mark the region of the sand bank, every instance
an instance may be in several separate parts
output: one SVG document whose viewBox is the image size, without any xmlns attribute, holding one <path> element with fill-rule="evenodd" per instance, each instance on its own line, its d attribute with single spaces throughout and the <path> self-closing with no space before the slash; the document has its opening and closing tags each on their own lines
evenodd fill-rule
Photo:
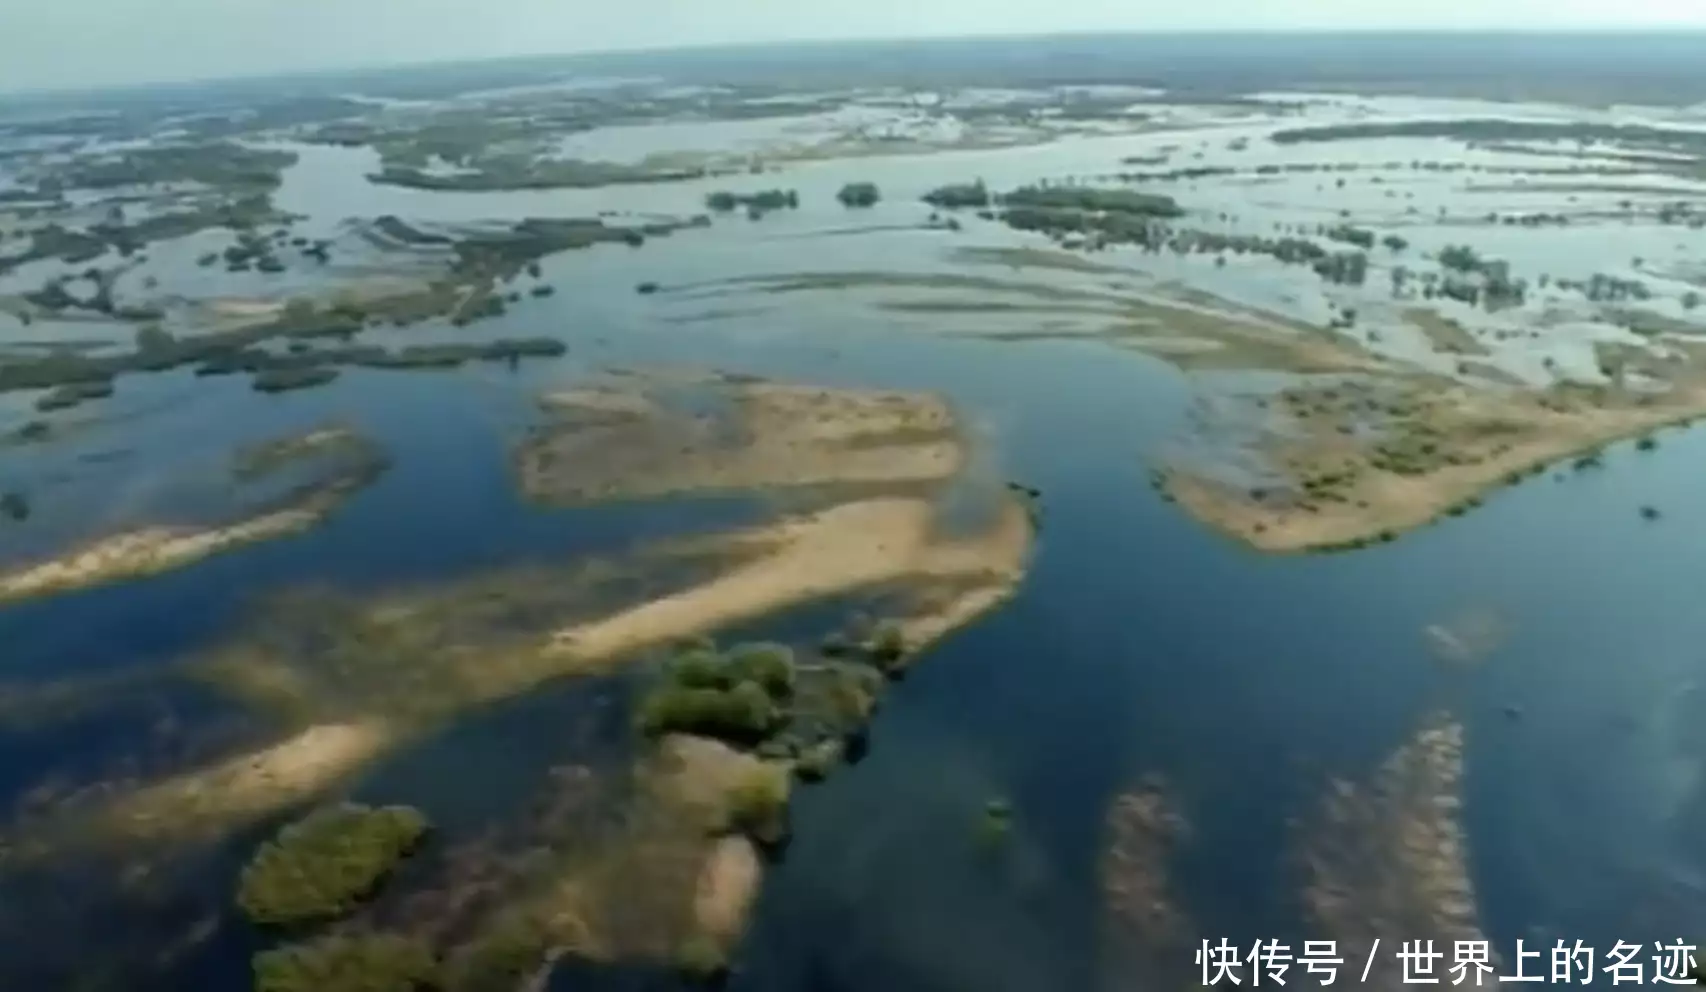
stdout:
<svg viewBox="0 0 1706 992">
<path fill-rule="evenodd" d="M 899 484 L 942 481 L 955 475 L 964 463 L 964 447 L 950 408 L 932 395 L 745 382 L 678 383 L 641 381 L 548 394 L 544 405 L 553 416 L 522 445 L 514 458 L 518 484 L 527 498 L 560 505 L 612 499 L 843 484 Z"/>
<path fill-rule="evenodd" d="M 216 834 L 232 821 L 250 821 L 315 797 L 384 752 L 394 739 L 394 730 L 378 720 L 359 723 L 317 725 L 260 750 L 236 756 L 215 765 L 151 784 L 125 796 L 103 812 L 109 827 L 132 839 L 150 840 L 200 835 L 204 827 Z"/>
<path fill-rule="evenodd" d="M 385 468 L 384 456 L 367 441 L 343 430 L 318 430 L 306 435 L 269 443 L 240 454 L 232 469 L 240 477 L 253 477 L 287 462 L 334 448 L 347 448 L 359 456 L 326 480 L 299 488 L 283 506 L 223 525 L 197 526 L 153 525 L 104 537 L 54 558 L 0 572 L 0 603 L 71 591 L 119 581 L 140 578 L 187 566 L 197 561 L 242 546 L 306 531 L 320 523 L 351 497 L 371 483 Z"/>
<path fill-rule="evenodd" d="M 1487 491 L 1516 482 L 1559 461 L 1706 414 L 1706 384 L 1679 384 L 1666 393 L 1634 393 L 1600 387 L 1560 387 L 1538 392 L 1474 387 L 1433 376 L 1302 387 L 1284 392 L 1269 414 L 1268 432 L 1252 445 L 1274 476 L 1237 479 L 1178 463 L 1163 473 L 1164 490 L 1198 519 L 1258 549 L 1277 552 L 1340 548 L 1393 539 L 1402 532 L 1472 507 Z"/>
<path fill-rule="evenodd" d="M 1456 941 L 1484 941 L 1467 861 L 1468 853 L 1460 821 L 1463 733 L 1460 725 L 1438 715 L 1384 763 L 1369 784 L 1335 781 L 1301 838 L 1302 862 L 1310 880 L 1304 892 L 1305 909 L 1322 936 L 1338 940 L 1340 954 L 1348 960 L 1367 961 L 1375 938 L 1412 940 L 1432 939 L 1449 948 Z M 1397 956 L 1380 954 L 1367 982 L 1381 988 L 1403 989 Z"/>
<path fill-rule="evenodd" d="M 922 498 L 859 501 L 758 527 L 706 537 L 700 556 L 720 545 L 732 563 L 701 583 L 554 630 L 523 631 L 493 640 L 491 628 L 550 618 L 552 602 L 596 594 L 600 581 L 635 575 L 629 568 L 595 563 L 558 578 L 534 571 L 501 583 L 464 582 L 437 596 L 385 597 L 364 605 L 332 594 L 284 604 L 276 622 L 192 662 L 188 673 L 250 706 L 307 729 L 282 743 L 108 796 L 95 816 L 109 835 L 139 838 L 214 835 L 302 801 L 471 707 L 518 695 L 554 678 L 596 673 L 655 648 L 799 604 L 879 586 L 915 590 L 914 609 L 902 619 L 909 647 L 915 651 L 1003 601 L 1022 579 L 1033 533 L 1026 509 L 1011 499 L 984 530 L 954 537 L 937 533 L 934 506 Z M 673 783 L 720 780 L 724 752 L 755 762 L 714 742 L 685 738 L 667 750 L 663 768 L 692 767 L 689 777 L 658 776 L 677 807 L 695 805 L 694 794 Z M 536 594 L 515 599 L 517 587 Z"/>
<path fill-rule="evenodd" d="M 55 559 L 22 567 L 0 576 L 0 601 L 14 601 L 147 576 L 179 568 L 235 547 L 305 531 L 319 523 L 333 507 L 326 493 L 297 507 L 276 511 L 229 525 L 207 528 L 155 526 L 107 537 Z"/>
<path fill-rule="evenodd" d="M 399 724 L 433 724 L 471 706 L 513 696 L 554 678 L 595 673 L 663 646 L 808 602 L 879 587 L 912 592 L 901 620 L 910 647 L 921 647 L 1001 603 L 1023 578 L 1034 531 L 1024 507 L 1011 497 L 982 529 L 950 536 L 937 531 L 934 505 L 923 499 L 896 498 L 859 501 L 660 548 L 645 547 L 622 559 L 578 563 L 561 569 L 532 568 L 463 580 L 438 588 L 353 602 L 335 590 L 309 591 L 272 601 L 248 631 L 191 664 L 188 673 L 236 699 L 287 720 L 319 722 L 352 712 L 377 714 Z M 650 576 L 656 592 L 634 603 L 632 586 Z M 659 584 L 656 577 L 684 570 L 694 574 L 685 584 Z M 626 599 L 606 606 L 613 588 Z"/>
<path fill-rule="evenodd" d="M 1169 863 L 1179 844 L 1189 838 L 1189 826 L 1167 797 L 1160 779 L 1152 776 L 1114 799 L 1104 819 L 1105 842 L 1100 871 L 1106 909 L 1119 937 L 1152 945 L 1175 944 L 1187 937 L 1190 929 L 1169 892 Z"/>
<path fill-rule="evenodd" d="M 935 531 L 935 508 L 928 500 L 895 498 L 853 502 L 729 536 L 730 546 L 765 549 L 760 555 L 711 581 L 556 634 L 556 647 L 566 658 L 606 659 L 808 602 L 889 583 L 970 580 L 986 583 L 980 589 L 949 601 L 946 613 L 925 613 L 911 620 L 917 632 L 938 634 L 999 602 L 1021 577 L 1033 534 L 1029 517 L 1015 499 L 1004 503 L 995 523 L 980 534 L 945 539 Z"/>
<path fill-rule="evenodd" d="M 981 265 L 999 264 L 1039 276 L 1025 281 L 967 274 L 866 271 L 823 272 L 747 277 L 722 282 L 720 293 L 743 291 L 769 293 L 883 291 L 898 295 L 874 301 L 878 309 L 939 316 L 926 326 L 931 332 L 1016 341 L 1054 338 L 1095 340 L 1152 354 L 1185 371 L 1266 370 L 1305 373 L 1366 372 L 1387 368 L 1389 363 L 1348 336 L 1278 313 L 1234 301 L 1180 283 L 1158 282 L 1151 276 L 1037 249 L 969 249 L 957 259 Z M 1008 317 L 1035 316 L 1035 326 L 1004 322 L 950 320 L 950 315 L 979 316 L 993 313 Z M 1073 279 L 1061 279 L 1068 269 Z"/>
</svg>

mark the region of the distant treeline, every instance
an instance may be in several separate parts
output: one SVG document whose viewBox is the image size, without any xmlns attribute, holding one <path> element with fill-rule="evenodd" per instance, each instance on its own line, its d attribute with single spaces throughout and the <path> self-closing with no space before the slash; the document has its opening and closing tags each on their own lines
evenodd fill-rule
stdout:
<svg viewBox="0 0 1706 992">
<path fill-rule="evenodd" d="M 1706 152 L 1706 132 L 1669 129 L 1637 124 L 1606 124 L 1586 122 L 1548 122 L 1485 118 L 1479 119 L 1414 120 L 1390 122 L 1367 122 L 1278 130 L 1270 136 L 1276 144 L 1290 144 L 1383 138 L 1443 138 L 1480 142 L 1509 141 L 1569 141 L 1607 143 L 1633 147 L 1662 148 L 1680 151 Z"/>
</svg>

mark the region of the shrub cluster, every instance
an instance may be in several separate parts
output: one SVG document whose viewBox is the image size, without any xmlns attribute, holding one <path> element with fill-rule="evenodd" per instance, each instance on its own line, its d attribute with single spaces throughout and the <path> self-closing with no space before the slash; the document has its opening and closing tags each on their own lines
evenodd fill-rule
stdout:
<svg viewBox="0 0 1706 992">
<path fill-rule="evenodd" d="M 420 940 L 392 935 L 329 936 L 258 953 L 253 960 L 255 992 L 408 992 L 437 987 L 438 966 L 432 949 Z"/>
<path fill-rule="evenodd" d="M 430 828 L 427 819 L 414 808 L 395 806 L 378 808 L 348 804 L 320 810 L 280 831 L 277 837 L 263 845 L 240 875 L 237 904 L 251 920 L 259 924 L 289 925 L 336 918 L 350 912 L 373 894 L 399 862 L 416 848 Z"/>
<path fill-rule="evenodd" d="M 739 646 L 724 654 L 705 648 L 693 648 L 674 659 L 669 666 L 667 679 L 646 698 L 640 709 L 641 730 L 653 736 L 671 732 L 695 733 L 745 743 L 757 742 L 772 733 L 785 720 L 780 702 L 791 697 L 797 676 L 792 651 L 783 645 L 753 644 Z"/>
</svg>

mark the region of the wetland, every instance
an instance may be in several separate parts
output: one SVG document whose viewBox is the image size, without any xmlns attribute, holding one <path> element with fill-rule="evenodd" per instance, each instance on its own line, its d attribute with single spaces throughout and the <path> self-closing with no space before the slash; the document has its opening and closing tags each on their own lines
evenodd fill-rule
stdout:
<svg viewBox="0 0 1706 992">
<path fill-rule="evenodd" d="M 1049 57 L 1010 41 L 911 42 L 866 49 L 614 56 L 332 77 L 286 91 L 216 83 L 0 114 L 0 953 L 0 984 L 39 988 L 345 990 L 743 989 L 1030 990 L 1198 984 L 1198 942 L 1335 939 L 1347 961 L 1400 940 L 1576 941 L 1671 940 L 1695 931 L 1706 870 L 1706 741 L 1690 728 L 1700 681 L 1698 418 L 1706 414 L 1706 152 L 1698 71 L 1654 55 L 1628 74 L 1546 37 L 1525 40 L 1532 92 L 1512 93 L 1472 38 L 1449 80 L 1432 76 L 1441 39 L 1372 39 L 1407 79 L 1335 62 L 1311 35 L 1254 58 L 1234 41 L 1060 40 Z M 1395 957 L 1369 980 L 1399 988 Z M 1149 50 L 1144 79 L 1117 68 Z"/>
</svg>

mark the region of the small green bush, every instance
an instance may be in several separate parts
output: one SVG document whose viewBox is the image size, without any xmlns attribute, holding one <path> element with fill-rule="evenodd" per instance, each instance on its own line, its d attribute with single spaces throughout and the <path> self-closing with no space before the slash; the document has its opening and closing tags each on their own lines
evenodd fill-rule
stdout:
<svg viewBox="0 0 1706 992">
<path fill-rule="evenodd" d="M 255 992 L 409 992 L 438 987 L 438 966 L 431 948 L 417 939 L 388 935 L 364 935 L 360 936 L 332 936 L 258 953 L 252 961 Z"/>
<path fill-rule="evenodd" d="M 727 690 L 733 688 L 737 681 L 731 668 L 714 649 L 692 648 L 675 657 L 670 663 L 667 674 L 671 682 L 682 688 Z"/>
<path fill-rule="evenodd" d="M 891 621 L 883 621 L 874 628 L 867 644 L 867 650 L 873 662 L 886 673 L 898 670 L 906 652 L 907 647 L 903 630 L 898 623 Z"/>
<path fill-rule="evenodd" d="M 743 682 L 755 683 L 776 698 L 785 698 L 793 692 L 796 676 L 793 651 L 785 645 L 762 643 L 739 645 L 725 655 L 718 655 L 714 649 L 699 647 L 691 648 L 674 658 L 668 668 L 668 678 L 675 685 L 682 688 L 732 690 Z"/>
<path fill-rule="evenodd" d="M 418 810 L 399 806 L 377 808 L 351 804 L 320 810 L 280 831 L 277 837 L 263 845 L 241 874 L 237 895 L 238 906 L 257 924 L 286 925 L 337 918 L 353 910 L 374 893 L 399 862 L 416 848 L 430 828 L 427 820 Z"/>
<path fill-rule="evenodd" d="M 1011 831 L 1012 819 L 1011 803 L 1003 799 L 992 799 L 986 803 L 977 831 L 979 841 L 986 845 L 994 845 L 1006 840 Z"/>
<path fill-rule="evenodd" d="M 759 643 L 738 646 L 731 651 L 727 664 L 737 682 L 752 682 L 762 687 L 773 697 L 784 698 L 792 694 L 796 678 L 796 671 L 793 651 L 786 645 Z"/>
<path fill-rule="evenodd" d="M 760 740 L 772 732 L 782 719 L 782 713 L 766 691 L 755 683 L 744 682 L 729 690 L 687 687 L 673 684 L 656 688 L 643 702 L 640 712 L 640 726 L 643 732 L 655 736 L 672 732 L 695 733 L 747 742 Z"/>
<path fill-rule="evenodd" d="M 876 204 L 880 198 L 880 193 L 876 184 L 869 182 L 855 182 L 844 185 L 837 195 L 837 199 L 845 206 L 850 208 L 859 207 L 870 207 Z"/>
<path fill-rule="evenodd" d="M 774 844 L 785 838 L 787 831 L 787 810 L 790 791 L 790 779 L 785 767 L 764 762 L 743 773 L 730 788 L 727 797 L 728 822 L 731 828 L 742 832 L 762 844 Z"/>
<path fill-rule="evenodd" d="M 835 672 L 827 691 L 833 720 L 844 732 L 851 733 L 860 729 L 868 722 L 875 710 L 882 687 L 881 675 L 862 667 L 840 667 Z"/>
<path fill-rule="evenodd" d="M 472 940 L 458 947 L 443 965 L 444 986 L 459 992 L 512 992 L 537 971 L 556 942 L 544 922 L 531 912 L 508 913 L 493 925 L 484 929 Z"/>
<path fill-rule="evenodd" d="M 687 938 L 676 951 L 676 967 L 683 977 L 695 982 L 711 983 L 727 974 L 729 967 L 728 957 L 717 941 L 706 935 L 700 934 Z"/>
</svg>

